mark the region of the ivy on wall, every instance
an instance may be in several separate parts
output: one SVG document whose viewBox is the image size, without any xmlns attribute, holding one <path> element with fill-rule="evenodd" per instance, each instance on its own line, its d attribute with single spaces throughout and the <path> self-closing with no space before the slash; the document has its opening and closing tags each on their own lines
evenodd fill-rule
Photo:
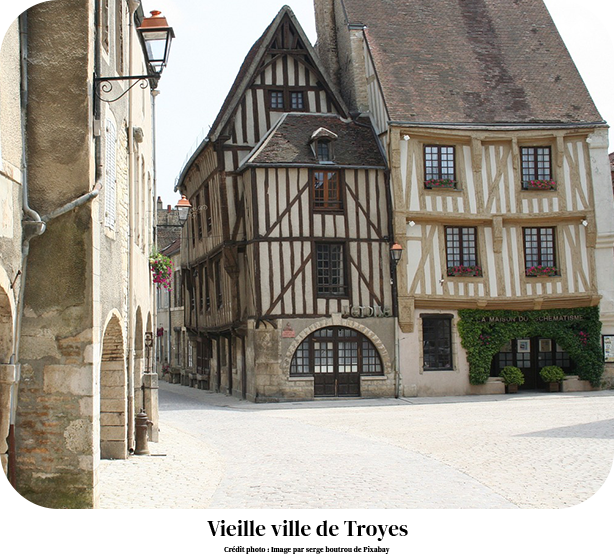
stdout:
<svg viewBox="0 0 614 554">
<path fill-rule="evenodd" d="M 483 384 L 489 379 L 492 359 L 506 343 L 517 338 L 528 338 L 537 336 L 554 339 L 569 355 L 576 364 L 579 378 L 590 381 L 593 386 L 599 386 L 604 367 L 601 345 L 601 325 L 598 306 L 581 308 L 531 311 L 489 310 L 459 310 L 458 330 L 461 338 L 461 344 L 466 351 L 470 369 L 470 384 Z"/>
</svg>

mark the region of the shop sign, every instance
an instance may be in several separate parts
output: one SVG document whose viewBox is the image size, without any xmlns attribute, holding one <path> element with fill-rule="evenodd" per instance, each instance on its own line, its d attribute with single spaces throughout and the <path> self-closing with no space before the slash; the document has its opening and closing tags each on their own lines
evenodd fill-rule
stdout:
<svg viewBox="0 0 614 554">
<path fill-rule="evenodd" d="M 392 309 L 387 307 L 373 306 L 351 306 L 343 308 L 342 317 L 364 318 L 373 317 L 379 318 L 384 317 L 392 317 Z"/>
<path fill-rule="evenodd" d="M 283 330 L 282 331 L 282 335 L 281 333 L 282 338 L 294 338 L 295 336 L 295 332 L 291 326 L 289 322 Z"/>
<path fill-rule="evenodd" d="M 584 320 L 584 317 L 580 315 L 546 315 L 542 316 L 531 317 L 525 316 L 499 317 L 490 316 L 481 318 L 481 323 L 514 323 L 535 321 L 536 322 L 567 322 Z"/>
</svg>

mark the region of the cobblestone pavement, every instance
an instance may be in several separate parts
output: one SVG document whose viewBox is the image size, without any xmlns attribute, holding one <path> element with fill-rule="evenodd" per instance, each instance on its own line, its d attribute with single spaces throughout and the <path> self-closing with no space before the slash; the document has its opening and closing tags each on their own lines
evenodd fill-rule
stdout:
<svg viewBox="0 0 614 554">
<path fill-rule="evenodd" d="M 591 497 L 607 479 L 614 457 L 614 391 L 552 394 L 544 393 L 475 397 L 327 400 L 273 404 L 254 404 L 216 393 L 160 383 L 160 443 L 149 443 L 151 456 L 134 456 L 125 461 L 102 461 L 100 475 L 102 508 L 558 508 L 576 505 Z"/>
</svg>

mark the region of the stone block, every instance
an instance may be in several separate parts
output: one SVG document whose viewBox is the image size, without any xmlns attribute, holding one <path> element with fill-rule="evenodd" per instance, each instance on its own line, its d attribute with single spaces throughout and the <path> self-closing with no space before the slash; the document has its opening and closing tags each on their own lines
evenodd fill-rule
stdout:
<svg viewBox="0 0 614 554">
<path fill-rule="evenodd" d="M 101 441 L 101 459 L 126 459 L 128 456 L 127 450 L 126 443 L 122 441 Z"/>
<path fill-rule="evenodd" d="M 579 379 L 579 376 L 567 376 L 562 383 L 562 392 L 582 392 L 594 390 L 592 386 L 589 381 Z"/>
<path fill-rule="evenodd" d="M 92 366 L 56 365 L 48 365 L 44 367 L 43 382 L 43 391 L 47 394 L 64 394 L 68 393 L 78 396 L 93 396 L 93 371 Z"/>
<path fill-rule="evenodd" d="M 122 441 L 126 439 L 127 430 L 125 426 L 102 426 L 101 429 L 101 442 L 103 443 L 109 441 Z"/>
<path fill-rule="evenodd" d="M 125 421 L 124 415 L 118 412 L 114 412 L 112 413 L 101 413 L 100 418 L 100 424 L 103 426 L 122 426 Z"/>
<path fill-rule="evenodd" d="M 126 399 L 111 399 L 101 398 L 100 405 L 100 410 L 101 414 L 107 412 L 105 413 L 114 412 L 126 412 Z"/>
<path fill-rule="evenodd" d="M 101 399 L 121 399 L 127 397 L 126 388 L 122 386 L 102 386 L 101 389 Z"/>
<path fill-rule="evenodd" d="M 505 394 L 505 386 L 502 380 L 497 378 L 489 378 L 487 382 L 483 384 L 479 385 L 470 385 L 469 389 L 469 393 L 478 395 L 489 394 Z"/>
<path fill-rule="evenodd" d="M 119 387 L 124 386 L 126 379 L 125 375 L 123 371 L 105 371 L 101 373 L 100 383 L 102 387 L 113 386 Z"/>
</svg>

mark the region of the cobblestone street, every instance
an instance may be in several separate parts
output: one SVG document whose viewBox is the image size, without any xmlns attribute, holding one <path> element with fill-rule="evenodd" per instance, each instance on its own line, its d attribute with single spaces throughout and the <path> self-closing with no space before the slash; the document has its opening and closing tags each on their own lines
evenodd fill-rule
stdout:
<svg viewBox="0 0 614 554">
<path fill-rule="evenodd" d="M 276 404 L 252 404 L 219 394 L 160 383 L 160 443 L 150 443 L 151 456 L 134 456 L 125 461 L 102 461 L 100 508 L 557 508 L 577 505 L 591 497 L 607 479 L 614 456 L 614 392 L 527 394 L 480 397 L 327 400 Z"/>
</svg>

